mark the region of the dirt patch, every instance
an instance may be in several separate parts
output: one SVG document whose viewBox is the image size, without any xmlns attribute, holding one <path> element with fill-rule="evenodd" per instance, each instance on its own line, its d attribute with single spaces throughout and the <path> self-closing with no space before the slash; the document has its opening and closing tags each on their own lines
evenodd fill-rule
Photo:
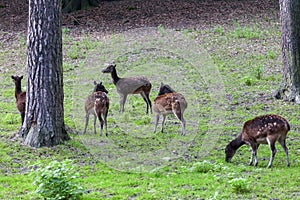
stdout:
<svg viewBox="0 0 300 200">
<path fill-rule="evenodd" d="M 144 1 L 138 0 L 123 0 L 121 1 L 102 1 L 97 7 L 86 10 L 79 11 L 69 14 L 63 14 L 63 26 L 75 30 L 81 30 L 101 32 L 107 33 L 108 32 L 122 31 L 130 29 L 145 27 L 155 27 L 162 25 L 168 28 L 181 29 L 187 28 L 194 29 L 200 29 L 215 24 L 226 24 L 235 21 L 240 23 L 270 15 L 270 13 L 279 13 L 279 5 L 277 1 L 266 0 L 264 1 L 257 0 L 251 1 L 215 1 L 209 0 L 205 1 L 197 0 L 165 0 L 167 1 L 153 0 Z M 8 1 L 4 0 L 0 0 L 0 30 L 7 32 L 26 32 L 27 28 L 28 12 L 28 0 L 19 1 L 15 0 Z"/>
</svg>

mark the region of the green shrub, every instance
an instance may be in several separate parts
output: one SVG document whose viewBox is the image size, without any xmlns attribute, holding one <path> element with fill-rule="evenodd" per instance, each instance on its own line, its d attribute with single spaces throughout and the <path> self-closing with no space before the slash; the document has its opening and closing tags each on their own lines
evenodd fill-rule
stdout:
<svg viewBox="0 0 300 200">
<path fill-rule="evenodd" d="M 82 188 L 78 184 L 76 180 L 80 177 L 75 166 L 71 164 L 72 163 L 68 160 L 61 162 L 53 161 L 46 166 L 40 163 L 37 164 L 37 170 L 31 172 L 31 174 L 34 178 L 34 183 L 37 187 L 35 192 L 40 195 L 45 199 L 54 200 L 67 200 L 65 199 L 72 200 L 76 200 L 81 198 L 84 192 Z"/>
<path fill-rule="evenodd" d="M 246 179 L 242 178 L 236 178 L 234 179 L 233 179 L 227 182 L 231 185 L 233 192 L 238 193 L 246 193 L 250 192 L 249 185 L 248 187 L 249 183 Z"/>
<path fill-rule="evenodd" d="M 205 160 L 201 162 L 197 162 L 193 164 L 193 165 L 190 169 L 190 171 L 195 172 L 201 173 L 216 172 L 220 172 L 225 169 L 225 165 L 224 167 L 222 163 L 212 163 L 206 160 Z"/>
</svg>

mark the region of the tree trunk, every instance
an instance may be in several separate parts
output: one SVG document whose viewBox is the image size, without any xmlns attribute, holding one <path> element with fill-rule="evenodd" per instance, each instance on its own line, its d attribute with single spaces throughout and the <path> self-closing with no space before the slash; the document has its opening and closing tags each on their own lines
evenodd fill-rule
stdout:
<svg viewBox="0 0 300 200">
<path fill-rule="evenodd" d="M 283 71 L 282 72 L 283 76 L 281 85 L 274 96 L 279 99 L 284 99 L 289 101 L 293 101 L 300 104 L 300 0 L 280 0 L 280 9 L 281 27 L 282 37 L 281 35 L 282 45 Z"/>
<path fill-rule="evenodd" d="M 62 0 L 62 8 L 64 13 L 68 13 L 73 12 L 75 11 L 90 8 L 88 7 L 98 6 L 100 0 Z"/>
<path fill-rule="evenodd" d="M 70 138 L 65 129 L 63 99 L 64 101 L 63 88 L 62 55 L 61 11 L 60 0 L 55 0 L 41 1 L 29 0 L 29 20 L 28 27 L 27 50 L 27 85 L 26 108 L 26 113 L 25 120 L 19 134 L 23 137 L 24 144 L 29 145 L 33 147 L 52 146 L 59 144 Z"/>
</svg>

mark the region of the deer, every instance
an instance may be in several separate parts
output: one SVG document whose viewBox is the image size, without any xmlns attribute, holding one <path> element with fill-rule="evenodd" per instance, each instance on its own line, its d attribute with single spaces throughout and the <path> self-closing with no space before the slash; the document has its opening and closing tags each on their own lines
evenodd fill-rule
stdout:
<svg viewBox="0 0 300 200">
<path fill-rule="evenodd" d="M 108 94 L 108 92 L 102 83 L 101 81 L 99 84 L 95 81 L 94 82 L 94 86 L 93 93 L 87 96 L 86 100 L 85 101 L 85 111 L 86 115 L 85 117 L 86 121 L 85 122 L 85 126 L 83 134 L 85 134 L 88 125 L 89 119 L 90 114 L 94 115 L 94 134 L 96 134 L 96 118 L 97 116 L 94 109 L 95 98 L 95 94 L 94 93 L 98 91 L 101 91 L 107 94 Z"/>
<path fill-rule="evenodd" d="M 25 116 L 26 98 L 26 92 L 23 92 L 22 89 L 21 85 L 21 81 L 23 78 L 23 76 L 11 76 L 15 85 L 15 92 L 16 104 L 17 108 L 20 113 L 21 117 L 21 120 L 22 124 L 23 124 Z"/>
<path fill-rule="evenodd" d="M 119 101 L 120 107 L 119 112 L 123 113 L 124 111 L 124 106 L 128 95 L 131 94 L 140 94 L 145 102 L 146 102 L 146 114 L 148 114 L 149 107 L 150 107 L 150 111 L 152 114 L 152 105 L 149 97 L 152 86 L 152 85 L 148 79 L 144 76 L 140 76 L 130 77 L 120 78 L 117 73 L 115 64 L 108 64 L 106 68 L 102 70 L 102 73 L 110 73 L 114 85 L 116 86 L 117 92 L 119 95 Z"/>
<path fill-rule="evenodd" d="M 275 142 L 278 141 L 284 150 L 286 157 L 286 164 L 288 167 L 290 166 L 288 154 L 288 149 L 286 145 L 286 140 L 287 134 L 290 129 L 290 125 L 286 119 L 278 115 L 274 114 L 268 114 L 266 115 L 258 116 L 251 120 L 246 121 L 243 126 L 243 128 L 241 132 L 235 139 L 228 143 L 225 149 L 225 161 L 230 162 L 232 158 L 235 154 L 238 149 L 245 144 L 251 147 L 252 155 L 250 160 L 249 165 L 252 165 L 254 159 L 254 166 L 258 165 L 257 155 L 257 151 L 260 144 L 268 144 L 271 150 L 271 154 L 269 162 L 267 168 L 271 168 L 276 152 Z"/>
<path fill-rule="evenodd" d="M 108 136 L 107 127 L 107 117 L 109 106 L 109 98 L 108 98 L 106 93 L 102 91 L 96 91 L 98 92 L 94 92 L 95 101 L 94 104 L 94 110 L 99 120 L 100 124 L 100 134 L 102 137 L 103 125 L 104 123 L 106 131 L 106 136 Z M 103 114 L 103 118 L 102 120 L 102 116 Z"/>
<path fill-rule="evenodd" d="M 187 107 L 187 103 L 184 96 L 181 94 L 176 92 L 168 85 L 161 82 L 161 83 L 158 95 L 154 100 L 153 107 L 153 111 L 156 115 L 156 118 L 154 132 L 155 133 L 157 129 L 158 123 L 161 114 L 163 116 L 161 133 L 165 132 L 164 131 L 164 127 L 167 114 L 168 115 L 173 113 L 180 122 L 182 127 L 181 135 L 185 135 L 186 133 L 186 122 L 183 116 L 184 112 Z"/>
</svg>

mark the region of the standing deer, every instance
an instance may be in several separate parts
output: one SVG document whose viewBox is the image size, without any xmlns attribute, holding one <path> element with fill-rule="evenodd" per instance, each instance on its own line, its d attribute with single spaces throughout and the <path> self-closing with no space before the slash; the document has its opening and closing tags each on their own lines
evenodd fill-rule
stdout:
<svg viewBox="0 0 300 200">
<path fill-rule="evenodd" d="M 11 76 L 12 80 L 13 79 L 15 86 L 15 92 L 16 104 L 17 108 L 19 111 L 21 115 L 21 120 L 22 124 L 23 124 L 25 116 L 26 98 L 26 92 L 22 92 L 21 83 L 22 78 L 23 80 L 23 76 Z"/>
<path fill-rule="evenodd" d="M 102 137 L 103 123 L 105 126 L 106 132 L 106 136 L 108 136 L 107 127 L 107 117 L 109 106 L 109 98 L 108 98 L 106 93 L 101 91 L 96 91 L 98 92 L 94 92 L 95 101 L 94 104 L 94 110 L 99 120 L 100 124 L 100 134 Z M 103 114 L 103 118 L 102 120 L 102 116 Z"/>
<path fill-rule="evenodd" d="M 102 91 L 103 92 L 108 93 L 108 92 L 102 83 L 101 81 L 98 85 L 96 81 L 94 81 L 94 85 L 93 93 L 87 96 L 85 103 L 85 107 L 86 119 L 85 126 L 83 134 L 86 133 L 87 126 L 89 121 L 89 115 L 92 114 L 94 115 L 94 134 L 96 134 L 96 118 L 97 116 L 94 109 L 95 98 L 95 94 L 94 93 L 98 91 Z"/>
<path fill-rule="evenodd" d="M 146 102 L 146 112 L 148 115 L 148 110 L 150 106 L 150 111 L 152 114 L 152 107 L 151 102 L 149 97 L 151 89 L 152 86 L 150 82 L 146 77 L 142 76 L 131 77 L 125 78 L 121 78 L 117 75 L 116 66 L 115 64 L 109 64 L 106 68 L 101 71 L 104 73 L 110 73 L 113 81 L 114 86 L 115 85 L 120 98 L 120 112 L 124 112 L 124 106 L 128 95 L 131 94 L 140 94 L 145 102 Z"/>
<path fill-rule="evenodd" d="M 161 132 L 163 132 L 165 123 L 166 116 L 173 113 L 181 123 L 182 129 L 182 135 L 186 135 L 186 130 L 185 128 L 186 124 L 185 120 L 183 116 L 184 112 L 187 107 L 187 103 L 183 95 L 174 91 L 170 86 L 162 83 L 161 84 L 158 95 L 155 99 L 154 101 L 153 108 L 154 113 L 156 113 L 156 119 L 155 124 L 154 133 L 156 132 L 160 115 L 163 115 L 162 127 Z"/>
<path fill-rule="evenodd" d="M 232 158 L 236 152 L 238 148 L 245 144 L 251 147 L 252 151 L 252 156 L 249 165 L 253 165 L 253 158 L 254 160 L 254 166 L 257 166 L 258 162 L 257 157 L 257 150 L 260 144 L 268 144 L 271 151 L 271 155 L 268 166 L 269 169 L 272 165 L 276 152 L 275 144 L 277 140 L 281 145 L 285 152 L 286 156 L 286 162 L 287 166 L 290 166 L 288 155 L 288 149 L 286 146 L 286 140 L 287 134 L 290 129 L 290 126 L 287 120 L 278 115 L 270 114 L 268 115 L 259 116 L 255 118 L 244 123 L 242 131 L 237 138 L 230 142 L 228 144 L 225 149 L 226 161 L 229 162 Z"/>
</svg>

